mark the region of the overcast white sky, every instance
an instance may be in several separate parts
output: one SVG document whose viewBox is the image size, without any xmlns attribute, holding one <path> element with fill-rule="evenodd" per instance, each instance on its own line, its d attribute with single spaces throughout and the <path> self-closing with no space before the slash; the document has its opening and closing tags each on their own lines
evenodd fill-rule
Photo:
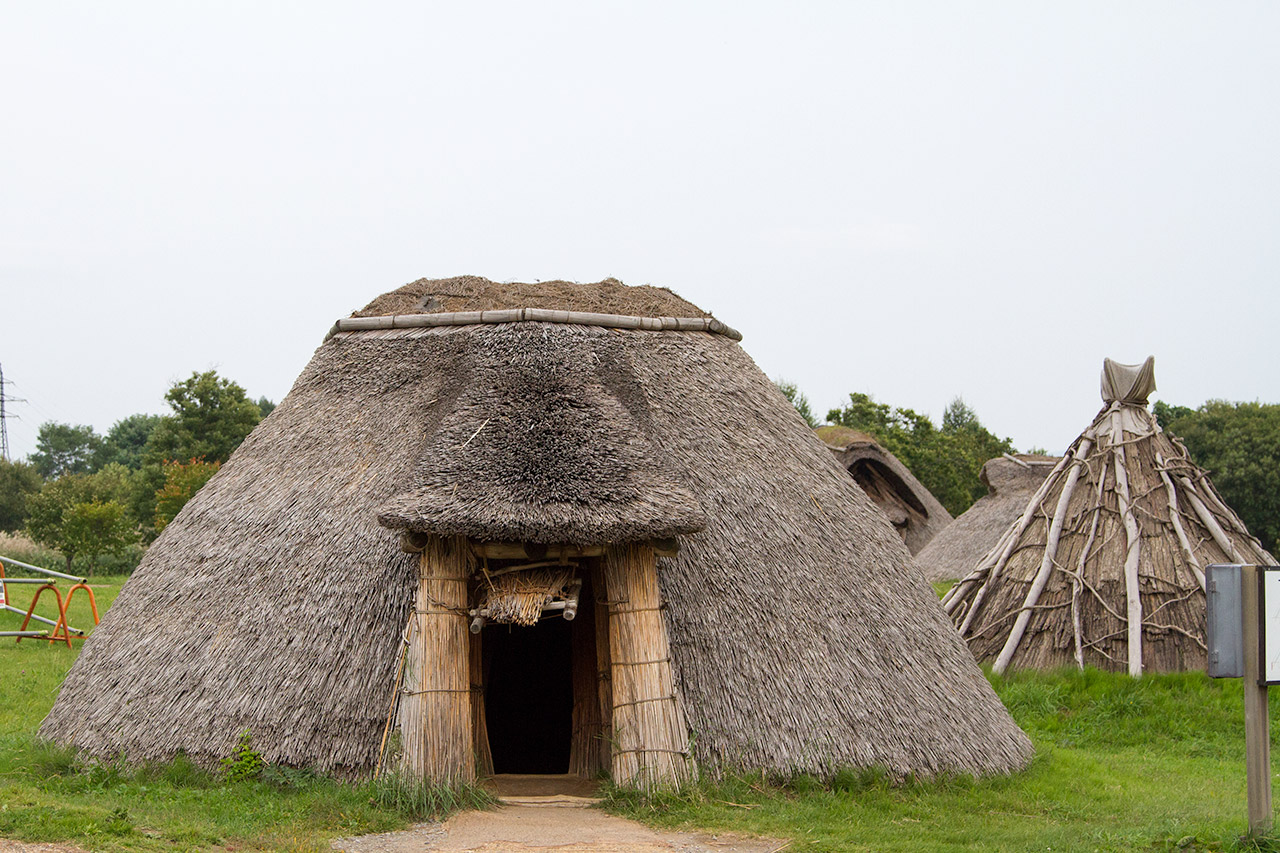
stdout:
<svg viewBox="0 0 1280 853">
<path fill-rule="evenodd" d="M 282 3 L 5 3 L 0 17 L 0 363 L 9 384 L 12 455 L 32 452 L 39 423 L 51 419 L 107 428 L 131 412 L 160 412 L 169 383 L 212 367 L 259 395 L 280 400 L 336 318 L 415 278 L 477 273 L 498 280 L 606 278 L 668 286 L 745 333 L 744 347 L 770 376 L 797 381 L 821 414 L 854 390 L 937 416 L 960 394 L 995 433 L 1060 453 L 1097 411 L 1100 361 L 1157 358 L 1158 398 L 1194 407 L 1210 397 L 1280 402 L 1274 331 L 1280 299 L 1280 4 L 1259 2 L 881 3 Z"/>
</svg>

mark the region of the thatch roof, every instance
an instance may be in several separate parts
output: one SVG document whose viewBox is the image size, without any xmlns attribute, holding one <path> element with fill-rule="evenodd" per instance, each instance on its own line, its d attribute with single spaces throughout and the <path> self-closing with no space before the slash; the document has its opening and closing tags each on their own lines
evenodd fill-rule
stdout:
<svg viewBox="0 0 1280 853">
<path fill-rule="evenodd" d="M 1222 500 L 1203 471 L 1193 464 L 1182 444 L 1162 431 L 1145 404 L 1154 387 L 1153 358 L 1141 365 L 1120 365 L 1107 359 L 1103 373 L 1104 407 L 1073 445 L 996 544 L 948 594 L 943 603 L 977 658 L 1002 671 L 1009 667 L 1044 668 L 1075 664 L 1129 672 L 1197 670 L 1206 667 L 1204 567 L 1214 563 L 1272 563 L 1271 559 Z"/>
<path fill-rule="evenodd" d="M 391 699 L 399 646 L 417 582 L 416 557 L 400 551 L 399 533 L 378 522 L 493 536 L 593 538 L 681 532 L 678 556 L 659 558 L 658 569 L 677 685 L 702 769 L 829 772 L 841 766 L 884 767 L 895 773 L 1004 772 L 1023 766 L 1032 752 L 945 617 L 897 536 L 749 356 L 725 334 L 523 322 L 338 333 L 324 343 L 286 397 L 158 538 L 77 660 L 41 732 L 99 755 L 165 758 L 181 750 L 206 763 L 228 754 L 245 728 L 267 761 L 353 774 L 371 771 Z M 536 285 L 480 285 L 489 303 L 435 306 L 449 310 L 522 308 L 542 292 Z M 593 310 L 637 316 L 651 294 L 604 282 L 583 288 L 610 296 Z M 404 301 L 475 278 L 415 283 L 374 303 L 399 312 Z M 536 444 L 522 457 L 517 444 L 527 434 Z"/>
<path fill-rule="evenodd" d="M 470 357 L 468 381 L 426 441 L 408 488 L 379 508 L 379 520 L 388 527 L 493 540 L 587 545 L 670 537 L 699 530 L 707 523 L 702 508 L 653 445 L 654 424 L 637 398 L 643 396 L 616 337 L 551 336 L 532 324 L 487 337 L 483 358 Z"/>
<path fill-rule="evenodd" d="M 831 450 L 840 464 L 880 509 L 898 532 L 912 554 L 916 554 L 952 521 L 950 514 L 904 464 L 866 433 L 835 425 L 818 427 L 815 432 Z"/>
<path fill-rule="evenodd" d="M 985 463 L 979 475 L 989 492 L 953 521 L 916 554 L 916 562 L 931 582 L 960 578 L 972 570 L 978 562 L 996 543 L 1008 527 L 1018 519 L 1036 490 L 1056 465 L 1060 457 L 1023 454 L 995 457 Z"/>
<path fill-rule="evenodd" d="M 576 283 L 557 280 L 541 282 L 495 282 L 478 276 L 461 276 L 445 279 L 421 279 L 378 297 L 351 316 L 364 317 L 527 308 L 632 315 L 650 317 L 708 317 L 712 316 L 668 289 L 646 285 L 630 286 L 611 278 L 592 283 Z"/>
</svg>

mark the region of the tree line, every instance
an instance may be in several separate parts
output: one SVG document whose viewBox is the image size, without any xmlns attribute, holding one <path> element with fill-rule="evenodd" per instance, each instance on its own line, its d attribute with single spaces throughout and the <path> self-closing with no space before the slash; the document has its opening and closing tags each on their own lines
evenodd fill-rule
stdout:
<svg viewBox="0 0 1280 853">
<path fill-rule="evenodd" d="M 1280 404 L 1244 403 L 1210 400 L 1195 409 L 1157 401 L 1152 408 L 1161 428 L 1184 443 L 1193 461 L 1207 472 L 1216 489 L 1267 551 L 1273 553 L 1280 538 Z M 914 410 L 876 402 L 870 395 L 854 392 L 846 405 L 828 411 L 825 422 L 866 432 L 902 462 L 954 517 L 988 492 L 979 477 L 986 460 L 1015 451 L 1010 440 L 996 436 L 982 425 L 976 413 L 957 396 L 944 410 L 941 426 Z M 794 383 L 778 380 L 777 385 L 812 429 L 821 426 L 807 398 Z M 1040 448 L 1027 452 L 1044 453 Z"/>
<path fill-rule="evenodd" d="M 275 405 L 264 397 L 253 401 L 239 384 L 208 370 L 173 384 L 163 396 L 171 411 L 164 415 L 134 414 L 119 421 L 103 436 L 89 426 L 47 422 L 40 427 L 35 451 L 23 461 L 0 460 L 0 532 L 25 532 L 35 542 L 60 552 L 68 568 L 78 556 L 87 559 L 86 573 L 92 573 L 102 557 L 123 555 L 152 541 Z"/>
<path fill-rule="evenodd" d="M 253 401 L 239 384 L 208 370 L 173 384 L 163 396 L 171 411 L 165 415 L 134 414 L 119 421 L 103 436 L 88 426 L 48 422 L 39 428 L 36 451 L 23 461 L 0 460 L 0 532 L 24 531 L 38 543 L 60 552 L 67 565 L 82 557 L 90 574 L 103 557 L 121 555 L 150 543 L 275 405 L 264 397 Z M 1156 401 L 1153 409 L 1161 428 L 1182 440 L 1194 461 L 1208 472 L 1217 490 L 1269 552 L 1280 542 L 1280 405 L 1211 400 L 1195 409 Z M 993 434 L 958 396 L 946 407 L 940 425 L 912 409 L 877 402 L 870 394 L 854 392 L 845 405 L 827 411 L 825 422 L 865 432 L 896 456 L 955 517 L 987 492 L 978 475 L 987 460 L 1015 450 L 1010 440 Z M 821 425 L 807 398 L 794 383 L 779 381 L 777 385 L 812 429 Z"/>
</svg>

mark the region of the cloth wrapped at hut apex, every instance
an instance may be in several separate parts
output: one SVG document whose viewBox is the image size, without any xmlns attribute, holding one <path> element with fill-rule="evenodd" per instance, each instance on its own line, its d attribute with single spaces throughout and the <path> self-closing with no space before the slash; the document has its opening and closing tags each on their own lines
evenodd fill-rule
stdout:
<svg viewBox="0 0 1280 853">
<path fill-rule="evenodd" d="M 1155 389 L 1153 357 L 1138 365 L 1124 365 L 1105 359 L 1102 376 L 1103 409 L 1070 448 L 998 541 L 944 597 L 943 604 L 978 659 L 992 662 L 995 670 L 1087 665 L 1139 675 L 1146 671 L 1203 670 L 1206 665 L 1204 567 L 1214 563 L 1273 563 L 1176 439 L 1164 433 L 1147 407 L 1147 397 Z"/>
<path fill-rule="evenodd" d="M 413 282 L 370 303 L 357 330 L 340 327 L 321 345 L 289 394 L 163 532 L 83 650 L 41 730 L 44 736 L 99 754 L 161 759 L 180 750 L 206 764 L 228 755 L 245 728 L 267 761 L 354 777 L 394 768 L 440 782 L 494 771 L 610 773 L 619 784 L 648 787 L 729 771 L 830 774 L 845 767 L 880 767 L 894 774 L 1006 773 L 1024 766 L 1032 752 L 915 569 L 899 536 L 736 342 L 736 333 L 669 291 L 615 282 L 504 284 L 466 277 Z M 574 620 L 565 619 L 573 592 L 554 578 L 537 592 L 502 577 L 569 566 L 579 588 Z M 486 606 L 513 619 L 474 624 Z M 225 577 L 234 570 L 241 594 L 223 597 Z"/>
</svg>

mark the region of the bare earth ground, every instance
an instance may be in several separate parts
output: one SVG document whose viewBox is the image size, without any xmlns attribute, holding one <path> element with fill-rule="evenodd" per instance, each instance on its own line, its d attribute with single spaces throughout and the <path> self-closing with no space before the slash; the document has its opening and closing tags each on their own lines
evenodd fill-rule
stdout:
<svg viewBox="0 0 1280 853">
<path fill-rule="evenodd" d="M 726 833 L 718 835 L 655 830 L 589 807 L 595 802 L 596 783 L 572 777 L 503 774 L 492 778 L 486 784 L 503 802 L 497 810 L 463 812 L 440 824 L 421 824 L 407 831 L 336 840 L 331 844 L 335 850 L 351 853 L 519 853 L 526 851 L 560 851 L 564 853 L 777 853 L 790 845 L 782 840 L 740 836 Z"/>
<path fill-rule="evenodd" d="M 80 848 L 60 844 L 44 843 L 30 843 L 7 839 L 0 839 L 0 853 L 87 853 Z"/>
<path fill-rule="evenodd" d="M 335 840 L 332 844 L 334 850 L 349 853 L 520 853 L 557 850 L 561 853 L 776 853 L 790 845 L 785 841 L 732 835 L 659 831 L 585 806 L 548 804 L 544 805 L 505 805 L 494 811 L 473 811 L 461 813 L 442 824 L 422 824 L 408 831 Z"/>
</svg>

